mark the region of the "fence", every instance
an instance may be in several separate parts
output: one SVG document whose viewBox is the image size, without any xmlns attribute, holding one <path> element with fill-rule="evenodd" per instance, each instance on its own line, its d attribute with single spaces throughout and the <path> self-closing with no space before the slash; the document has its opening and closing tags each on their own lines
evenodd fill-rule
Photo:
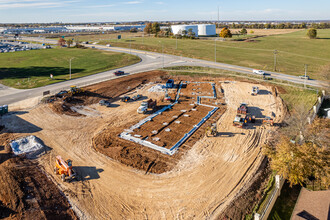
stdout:
<svg viewBox="0 0 330 220">
<path fill-rule="evenodd" d="M 264 202 L 264 206 L 260 208 L 258 212 L 254 214 L 254 220 L 260 220 L 267 219 L 277 199 L 280 195 L 280 193 L 284 183 L 284 179 L 281 176 L 277 175 L 275 177 L 275 185 L 271 191 L 269 195 Z"/>
<path fill-rule="evenodd" d="M 325 93 L 325 90 L 322 90 L 322 92 L 321 96 L 318 97 L 317 101 L 310 111 L 309 114 L 310 116 L 307 117 L 307 120 L 309 124 L 311 124 L 315 118 L 325 98 L 327 97 Z"/>
</svg>

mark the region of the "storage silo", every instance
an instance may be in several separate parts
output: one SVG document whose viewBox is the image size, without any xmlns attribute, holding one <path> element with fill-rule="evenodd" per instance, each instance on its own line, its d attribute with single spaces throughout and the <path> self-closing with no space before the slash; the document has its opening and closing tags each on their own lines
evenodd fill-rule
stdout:
<svg viewBox="0 0 330 220">
<path fill-rule="evenodd" d="M 215 24 L 199 24 L 198 27 L 198 36 L 215 36 L 216 34 L 216 28 Z"/>
<path fill-rule="evenodd" d="M 179 34 L 183 35 L 182 32 L 184 31 L 188 32 L 190 28 L 191 30 L 192 28 L 192 31 L 195 35 L 195 37 L 198 37 L 198 26 L 196 25 L 173 25 L 171 26 L 172 32 L 175 35 Z"/>
</svg>

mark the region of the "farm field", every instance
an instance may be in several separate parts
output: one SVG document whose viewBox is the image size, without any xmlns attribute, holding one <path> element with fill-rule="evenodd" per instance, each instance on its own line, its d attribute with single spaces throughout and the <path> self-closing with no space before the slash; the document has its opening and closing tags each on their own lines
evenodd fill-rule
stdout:
<svg viewBox="0 0 330 220">
<path fill-rule="evenodd" d="M 273 86 L 250 82 L 242 82 L 225 77 L 170 75 L 163 71 L 151 71 L 153 72 L 140 73 L 85 87 L 85 92 L 66 98 L 57 98 L 49 103 L 41 104 L 30 110 L 19 111 L 6 115 L 2 120 L 6 128 L 2 133 L 11 132 L 16 137 L 32 134 L 41 139 L 50 150 L 37 160 L 41 167 L 55 182 L 67 197 L 78 217 L 89 219 L 122 219 L 161 218 L 172 219 L 178 216 L 186 218 L 202 218 L 217 217 L 241 191 L 248 187 L 263 160 L 261 149 L 270 133 L 277 129 L 259 122 L 253 124 L 249 123 L 245 129 L 234 127 L 233 122 L 238 106 L 243 102 L 248 104 L 251 113 L 261 119 L 267 116 L 274 116 L 274 123 L 280 123 L 285 117 L 285 107 Z M 158 101 L 156 111 L 169 104 L 163 100 L 165 91 L 152 89 L 159 84 L 163 85 L 171 77 L 177 85 L 180 81 L 188 81 L 187 88 L 182 88 L 182 96 L 177 106 L 151 122 L 161 124 L 169 117 L 191 104 L 192 98 L 197 99 L 197 94 L 204 95 L 212 94 L 210 83 L 214 83 L 219 100 L 206 100 L 208 104 L 218 105 L 219 109 L 171 156 L 133 142 L 122 139 L 118 135 L 150 114 L 138 114 L 136 110 L 142 102 L 150 98 Z M 71 159 L 79 177 L 71 182 L 62 182 L 60 176 L 53 174 L 54 158 L 58 155 Z M 187 113 L 194 120 L 192 124 L 182 117 L 182 124 L 168 124 L 172 132 L 176 132 L 180 136 L 210 110 L 197 107 L 197 112 Z M 217 123 L 217 136 L 208 138 L 204 132 L 213 123 Z M 120 98 L 125 95 L 131 96 L 142 94 L 141 100 L 121 102 Z M 258 86 L 262 92 L 257 96 L 251 96 L 251 86 Z M 101 106 L 97 103 L 102 99 L 107 99 L 111 103 L 110 107 Z M 160 141 L 167 136 L 159 132 Z M 174 97 L 176 89 L 169 94 Z M 178 140 L 169 140 L 171 145 Z"/>
<path fill-rule="evenodd" d="M 196 58 L 213 61 L 215 60 L 215 44 L 216 46 L 216 61 L 231 64 L 272 71 L 274 70 L 274 50 L 277 50 L 277 71 L 287 74 L 299 76 L 304 74 L 305 63 L 308 65 L 308 75 L 313 79 L 324 79 L 327 77 L 320 73 L 323 66 L 329 65 L 330 61 L 330 29 L 318 30 L 318 39 L 309 39 L 306 35 L 307 30 L 301 30 L 290 33 L 274 35 L 243 40 L 224 41 L 220 40 L 196 40 L 184 39 L 166 38 L 142 37 L 128 38 L 119 40 L 115 39 L 106 39 L 96 41 L 102 44 L 110 44 L 113 46 L 131 48 L 162 53 L 162 52 L 175 55 Z"/>
<path fill-rule="evenodd" d="M 26 89 L 38 87 L 67 80 L 69 79 L 70 68 L 69 65 L 69 60 L 72 59 L 71 64 L 72 79 L 98 73 L 104 71 L 121 67 L 136 63 L 141 60 L 137 57 L 129 54 L 119 53 L 89 49 L 63 48 L 57 48 L 55 49 L 31 50 L 12 53 L 1 54 L 0 59 L 0 83 L 10 87 L 21 89 Z M 50 80 L 50 74 L 53 74 L 54 78 Z"/>
</svg>

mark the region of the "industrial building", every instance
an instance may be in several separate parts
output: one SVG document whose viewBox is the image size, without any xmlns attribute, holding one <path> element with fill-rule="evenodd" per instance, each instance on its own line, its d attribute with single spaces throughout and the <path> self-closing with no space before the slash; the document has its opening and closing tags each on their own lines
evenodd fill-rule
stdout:
<svg viewBox="0 0 330 220">
<path fill-rule="evenodd" d="M 215 36 L 216 34 L 216 26 L 213 24 L 199 24 L 197 25 L 173 25 L 171 26 L 172 32 L 175 35 L 180 34 L 182 35 L 184 31 L 188 32 L 191 28 L 195 36 L 195 37 L 202 36 Z"/>
<path fill-rule="evenodd" d="M 184 35 L 184 31 L 186 31 L 188 33 L 189 30 L 192 29 L 193 35 L 196 37 L 198 37 L 198 26 L 196 25 L 173 25 L 171 26 L 172 32 L 175 35 Z"/>
<path fill-rule="evenodd" d="M 216 34 L 216 26 L 213 24 L 199 24 L 198 27 L 198 36 L 215 36 Z"/>
</svg>

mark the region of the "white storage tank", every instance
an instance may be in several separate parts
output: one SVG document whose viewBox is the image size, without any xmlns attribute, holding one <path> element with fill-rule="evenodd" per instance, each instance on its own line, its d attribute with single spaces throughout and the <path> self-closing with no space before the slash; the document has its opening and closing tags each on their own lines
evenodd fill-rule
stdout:
<svg viewBox="0 0 330 220">
<path fill-rule="evenodd" d="M 216 34 L 216 28 L 215 24 L 199 24 L 198 27 L 198 36 L 215 36 Z"/>
<path fill-rule="evenodd" d="M 174 35 L 181 34 L 182 34 L 182 30 L 183 32 L 184 30 L 188 32 L 190 28 L 191 30 L 192 28 L 192 31 L 195 35 L 195 37 L 198 37 L 198 26 L 196 25 L 173 25 L 171 26 L 172 32 Z"/>
</svg>

